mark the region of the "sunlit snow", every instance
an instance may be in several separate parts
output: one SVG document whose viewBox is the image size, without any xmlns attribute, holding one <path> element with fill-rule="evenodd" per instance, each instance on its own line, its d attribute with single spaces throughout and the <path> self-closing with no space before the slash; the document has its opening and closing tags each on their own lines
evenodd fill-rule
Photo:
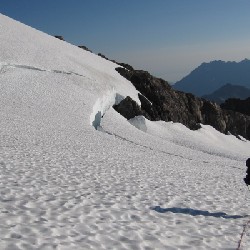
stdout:
<svg viewBox="0 0 250 250">
<path fill-rule="evenodd" d="M 117 65 L 98 56 L 24 25 L 0 14 L 0 178 L 0 249 L 157 249 L 236 249 L 244 225 L 250 218 L 250 197 L 243 180 L 246 168 L 245 161 L 250 155 L 250 141 L 240 140 L 231 135 L 224 135 L 209 126 L 203 126 L 199 131 L 191 131 L 181 124 L 148 121 L 143 117 L 137 117 L 128 121 L 113 109 L 112 105 L 128 95 L 139 103 L 138 94 L 133 85 L 115 71 Z M 247 232 L 243 239 L 242 246 L 247 250 L 250 245 L 250 239 Z"/>
</svg>

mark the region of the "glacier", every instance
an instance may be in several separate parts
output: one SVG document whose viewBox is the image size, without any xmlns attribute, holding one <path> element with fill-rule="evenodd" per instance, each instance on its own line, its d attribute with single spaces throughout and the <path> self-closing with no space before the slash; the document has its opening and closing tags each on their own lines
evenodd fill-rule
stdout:
<svg viewBox="0 0 250 250">
<path fill-rule="evenodd" d="M 191 131 L 181 124 L 161 121 L 153 122 L 143 117 L 137 117 L 128 121 L 113 109 L 112 105 L 129 96 L 139 104 L 138 92 L 131 83 L 117 73 L 115 69 L 118 65 L 89 52 L 34 29 L 3 15 L 0 15 L 0 182 L 0 249 L 181 249 L 236 249 L 244 226 L 249 220 L 249 192 L 243 181 L 245 174 L 245 161 L 250 155 L 250 142 L 244 139 L 240 140 L 232 135 L 224 135 L 209 126 L 203 126 L 197 131 Z M 250 244 L 249 236 L 246 232 L 240 245 L 249 250 Z"/>
</svg>

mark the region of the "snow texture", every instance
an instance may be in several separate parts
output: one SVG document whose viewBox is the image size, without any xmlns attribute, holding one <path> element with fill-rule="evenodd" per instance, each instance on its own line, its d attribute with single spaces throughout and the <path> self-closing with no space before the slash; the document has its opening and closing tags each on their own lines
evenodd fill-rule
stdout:
<svg viewBox="0 0 250 250">
<path fill-rule="evenodd" d="M 249 196 L 243 181 L 245 173 L 245 161 L 250 155 L 250 142 L 245 140 L 239 140 L 231 135 L 224 135 L 208 126 L 203 126 L 199 131 L 191 131 L 181 124 L 148 121 L 143 117 L 137 117 L 128 121 L 113 109 L 112 105 L 128 95 L 139 103 L 138 93 L 132 85 L 115 71 L 117 65 L 102 58 L 15 21 L 0 14 L 0 196 L 0 249 L 170 249 L 236 249 L 244 225 L 249 219 Z M 249 234 L 245 234 L 242 245 L 247 250 L 250 246 Z"/>
</svg>

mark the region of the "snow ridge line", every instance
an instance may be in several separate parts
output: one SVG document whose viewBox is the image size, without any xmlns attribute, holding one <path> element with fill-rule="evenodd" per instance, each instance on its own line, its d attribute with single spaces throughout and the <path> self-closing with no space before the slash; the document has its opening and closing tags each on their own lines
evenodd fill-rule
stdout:
<svg viewBox="0 0 250 250">
<path fill-rule="evenodd" d="M 0 63 L 0 74 L 5 73 L 7 69 L 13 68 L 24 69 L 33 70 L 43 72 L 55 73 L 60 74 L 70 75 L 74 75 L 87 78 L 85 77 L 87 76 L 81 75 L 81 74 L 70 71 L 69 72 L 60 70 L 52 70 L 40 68 L 33 66 L 28 65 L 10 64 Z"/>
</svg>

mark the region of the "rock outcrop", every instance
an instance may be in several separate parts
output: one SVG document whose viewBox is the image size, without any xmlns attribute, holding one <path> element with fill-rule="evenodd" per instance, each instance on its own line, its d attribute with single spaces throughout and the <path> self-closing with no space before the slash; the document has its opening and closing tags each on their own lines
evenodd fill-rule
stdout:
<svg viewBox="0 0 250 250">
<path fill-rule="evenodd" d="M 144 115 L 144 113 L 140 107 L 131 97 L 128 96 L 118 104 L 113 106 L 115 110 L 124 116 L 128 120 L 135 117 L 136 116 L 140 115 Z M 146 114 L 145 114 L 146 116 L 148 115 Z"/>
<path fill-rule="evenodd" d="M 242 100 L 235 98 L 231 98 L 227 100 L 223 103 L 221 104 L 221 108 L 226 110 L 230 110 L 244 114 L 250 116 L 250 97 L 244 100 Z"/>
<path fill-rule="evenodd" d="M 63 37 L 64 36 L 56 35 L 54 37 L 60 40 L 65 41 Z"/>
<path fill-rule="evenodd" d="M 98 53 L 98 57 L 99 56 L 103 58 L 119 65 L 129 70 L 134 70 L 132 66 L 128 64 L 124 63 L 120 63 L 114 60 L 112 60 L 108 58 L 104 55 L 100 53 Z"/>
<path fill-rule="evenodd" d="M 78 47 L 84 50 L 88 51 L 92 53 L 92 51 L 84 45 L 79 45 Z M 60 35 L 55 35 L 54 37 L 60 40 L 65 41 L 64 37 Z"/>
<path fill-rule="evenodd" d="M 88 51 L 92 53 L 92 51 L 90 49 L 83 45 L 79 45 L 78 47 L 84 50 Z"/>
<path fill-rule="evenodd" d="M 128 97 L 118 105 L 114 107 L 118 112 L 128 119 L 138 115 L 143 115 L 148 119 L 153 121 L 158 120 L 179 122 L 191 129 L 197 129 L 200 127 L 200 123 L 213 126 L 214 128 L 223 133 L 231 133 L 235 135 L 240 135 L 250 140 L 250 116 L 228 110 L 221 109 L 221 107 L 217 104 L 195 96 L 190 94 L 175 90 L 164 80 L 159 78 L 154 77 L 145 71 L 139 70 L 127 70 L 129 69 L 119 67 L 116 70 L 124 77 L 131 82 L 140 93 L 139 98 L 141 102 L 141 107 L 135 103 L 132 99 Z"/>
</svg>

